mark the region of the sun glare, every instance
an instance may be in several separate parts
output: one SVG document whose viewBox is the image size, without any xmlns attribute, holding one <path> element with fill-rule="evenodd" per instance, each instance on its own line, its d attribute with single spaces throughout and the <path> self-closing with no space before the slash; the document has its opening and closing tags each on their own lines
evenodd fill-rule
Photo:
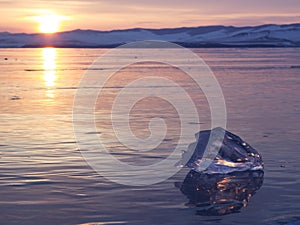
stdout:
<svg viewBox="0 0 300 225">
<path fill-rule="evenodd" d="M 58 32 L 59 31 L 60 31 L 61 22 L 67 19 L 66 17 L 61 16 L 54 13 L 44 13 L 43 15 L 34 17 L 33 20 L 37 22 L 39 24 L 39 28 L 38 28 L 41 33 L 49 34 Z"/>
</svg>

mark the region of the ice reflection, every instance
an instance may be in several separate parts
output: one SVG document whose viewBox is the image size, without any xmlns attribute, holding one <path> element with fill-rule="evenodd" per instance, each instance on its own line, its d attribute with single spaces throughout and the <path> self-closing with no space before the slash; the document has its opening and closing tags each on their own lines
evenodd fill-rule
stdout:
<svg viewBox="0 0 300 225">
<path fill-rule="evenodd" d="M 180 188 L 181 192 L 186 195 L 189 201 L 186 205 L 193 207 L 197 207 L 197 214 L 205 216 L 219 216 L 239 212 L 242 207 L 246 207 L 251 197 L 259 190 L 263 183 L 264 171 L 253 171 L 237 172 L 229 174 L 214 174 L 212 175 L 190 171 L 186 177 L 183 183 L 177 183 L 176 186 Z"/>
<path fill-rule="evenodd" d="M 48 87 L 52 87 L 55 85 L 56 75 L 56 57 L 57 53 L 55 48 L 43 48 L 42 53 L 43 60 L 44 62 L 43 67 L 44 71 L 44 75 L 45 85 Z"/>
</svg>

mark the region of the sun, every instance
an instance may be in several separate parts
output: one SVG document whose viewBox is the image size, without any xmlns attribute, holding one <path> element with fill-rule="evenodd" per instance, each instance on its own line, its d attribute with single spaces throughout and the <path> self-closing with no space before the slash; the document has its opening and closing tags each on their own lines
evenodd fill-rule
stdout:
<svg viewBox="0 0 300 225">
<path fill-rule="evenodd" d="M 55 33 L 59 31 L 60 26 L 60 22 L 61 22 L 58 16 L 56 15 L 44 15 L 39 17 L 39 31 L 43 33 Z"/>
<path fill-rule="evenodd" d="M 49 13 L 49 12 L 47 13 L 42 14 L 44 15 L 34 17 L 33 20 L 39 24 L 39 26 L 38 28 L 41 33 L 50 34 L 52 34 L 60 31 L 61 22 L 68 19 L 66 17 L 53 13 Z"/>
</svg>

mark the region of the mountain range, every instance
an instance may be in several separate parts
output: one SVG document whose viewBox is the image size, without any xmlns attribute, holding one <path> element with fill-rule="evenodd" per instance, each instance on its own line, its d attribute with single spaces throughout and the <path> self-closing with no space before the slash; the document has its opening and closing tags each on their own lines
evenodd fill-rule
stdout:
<svg viewBox="0 0 300 225">
<path fill-rule="evenodd" d="M 267 25 L 242 27 L 226 26 L 213 26 L 191 27 L 156 29 L 147 29 L 139 28 L 123 30 L 104 31 L 88 30 L 77 30 L 55 33 L 57 34 L 34 34 L 18 33 L 0 32 L 0 47 L 4 48 L 31 47 L 44 47 L 48 46 L 57 47 L 95 47 L 115 47 L 130 42 L 148 40 L 155 40 L 166 41 L 176 43 L 186 47 L 300 47 L 300 24 L 293 24 L 283 25 L 269 24 Z"/>
</svg>

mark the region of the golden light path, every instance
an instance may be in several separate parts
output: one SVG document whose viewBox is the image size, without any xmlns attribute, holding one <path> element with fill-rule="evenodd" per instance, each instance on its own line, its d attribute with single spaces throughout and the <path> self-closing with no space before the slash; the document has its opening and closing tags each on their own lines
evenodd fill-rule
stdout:
<svg viewBox="0 0 300 225">
<path fill-rule="evenodd" d="M 55 48 L 43 48 L 42 51 L 42 56 L 44 64 L 43 65 L 44 73 L 44 77 L 45 85 L 48 87 L 52 87 L 55 85 L 56 75 L 56 59 L 57 53 Z"/>
</svg>

